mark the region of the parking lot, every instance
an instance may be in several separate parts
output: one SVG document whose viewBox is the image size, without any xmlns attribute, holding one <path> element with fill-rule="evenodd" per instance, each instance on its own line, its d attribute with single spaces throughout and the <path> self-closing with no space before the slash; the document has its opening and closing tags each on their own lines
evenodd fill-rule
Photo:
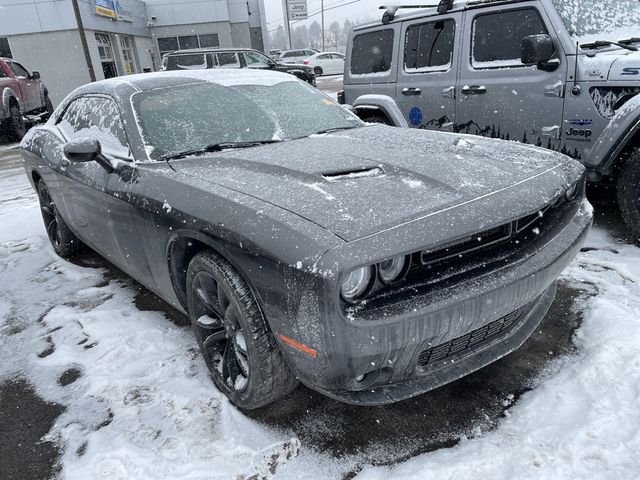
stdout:
<svg viewBox="0 0 640 480">
<path fill-rule="evenodd" d="M 211 383 L 185 318 L 95 254 L 88 253 L 71 265 L 55 256 L 47 241 L 35 196 L 24 176 L 16 145 L 1 145 L 0 150 L 0 268 L 3 280 L 0 286 L 0 423 L 3 479 L 48 478 L 61 469 L 66 478 L 339 478 L 410 478 L 416 472 L 429 470 L 435 478 L 580 478 L 631 478 L 640 468 L 636 453 L 639 446 L 637 396 L 640 356 L 640 251 L 629 243 L 616 208 L 605 203 L 596 205 L 596 224 L 582 253 L 562 276 L 556 300 L 541 326 L 522 348 L 482 370 L 425 395 L 389 406 L 372 408 L 354 407 L 334 401 L 301 386 L 281 402 L 248 414 L 239 413 Z M 340 89 L 340 77 L 321 77 L 318 86 L 332 96 Z"/>
</svg>

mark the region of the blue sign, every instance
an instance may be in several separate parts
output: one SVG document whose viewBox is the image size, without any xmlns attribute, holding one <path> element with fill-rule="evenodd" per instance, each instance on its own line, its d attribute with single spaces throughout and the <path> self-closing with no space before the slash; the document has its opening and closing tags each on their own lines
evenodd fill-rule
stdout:
<svg viewBox="0 0 640 480">
<path fill-rule="evenodd" d="M 409 117 L 410 123 L 414 126 L 419 126 L 422 124 L 423 118 L 423 114 L 420 108 L 416 107 L 412 107 L 409 113 Z"/>
</svg>

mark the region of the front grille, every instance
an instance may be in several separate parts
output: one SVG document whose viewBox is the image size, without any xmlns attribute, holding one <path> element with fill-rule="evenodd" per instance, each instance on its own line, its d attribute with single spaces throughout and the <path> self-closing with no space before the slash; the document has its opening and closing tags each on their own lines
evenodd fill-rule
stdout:
<svg viewBox="0 0 640 480">
<path fill-rule="evenodd" d="M 423 367 L 428 367 L 456 356 L 463 356 L 472 352 L 481 346 L 509 331 L 522 317 L 528 310 L 531 304 L 522 307 L 497 320 L 486 325 L 467 334 L 432 348 L 425 350 L 419 355 L 418 362 L 418 366 Z"/>
</svg>

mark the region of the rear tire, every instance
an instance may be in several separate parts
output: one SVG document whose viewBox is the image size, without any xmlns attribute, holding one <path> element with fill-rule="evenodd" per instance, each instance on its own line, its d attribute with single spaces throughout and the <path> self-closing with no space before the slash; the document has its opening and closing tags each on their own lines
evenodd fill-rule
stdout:
<svg viewBox="0 0 640 480">
<path fill-rule="evenodd" d="M 619 207 L 624 220 L 636 243 L 640 244 L 640 150 L 635 150 L 627 160 L 618 179 L 617 192 Z"/>
<path fill-rule="evenodd" d="M 63 258 L 67 259 L 72 257 L 79 253 L 84 249 L 84 245 L 70 230 L 60 215 L 46 185 L 43 180 L 39 180 L 37 186 L 37 192 L 39 200 L 42 217 L 48 237 L 56 254 Z"/>
<path fill-rule="evenodd" d="M 26 133 L 26 127 L 20 109 L 16 103 L 11 103 L 9 110 L 9 118 L 6 120 L 7 124 L 6 128 L 7 132 L 7 136 L 10 141 L 19 141 L 23 138 Z"/>
<path fill-rule="evenodd" d="M 323 75 L 323 71 L 322 67 L 318 66 L 317 66 L 315 67 L 314 68 L 314 72 L 316 76 L 321 76 Z"/>
<path fill-rule="evenodd" d="M 240 408 L 250 410 L 264 406 L 286 395 L 296 387 L 299 382 L 286 364 L 266 321 L 260 307 L 246 282 L 227 260 L 211 251 L 203 251 L 195 256 L 190 262 L 187 273 L 187 294 L 188 310 L 198 344 L 214 382 L 218 389 Z"/>
</svg>

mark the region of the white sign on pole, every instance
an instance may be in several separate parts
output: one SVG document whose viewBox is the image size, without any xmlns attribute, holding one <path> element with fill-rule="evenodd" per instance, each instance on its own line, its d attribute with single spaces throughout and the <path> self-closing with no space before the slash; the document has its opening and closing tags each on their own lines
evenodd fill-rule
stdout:
<svg viewBox="0 0 640 480">
<path fill-rule="evenodd" d="M 308 18 L 308 13 L 307 0 L 287 0 L 289 13 L 289 20 L 304 20 Z"/>
</svg>

